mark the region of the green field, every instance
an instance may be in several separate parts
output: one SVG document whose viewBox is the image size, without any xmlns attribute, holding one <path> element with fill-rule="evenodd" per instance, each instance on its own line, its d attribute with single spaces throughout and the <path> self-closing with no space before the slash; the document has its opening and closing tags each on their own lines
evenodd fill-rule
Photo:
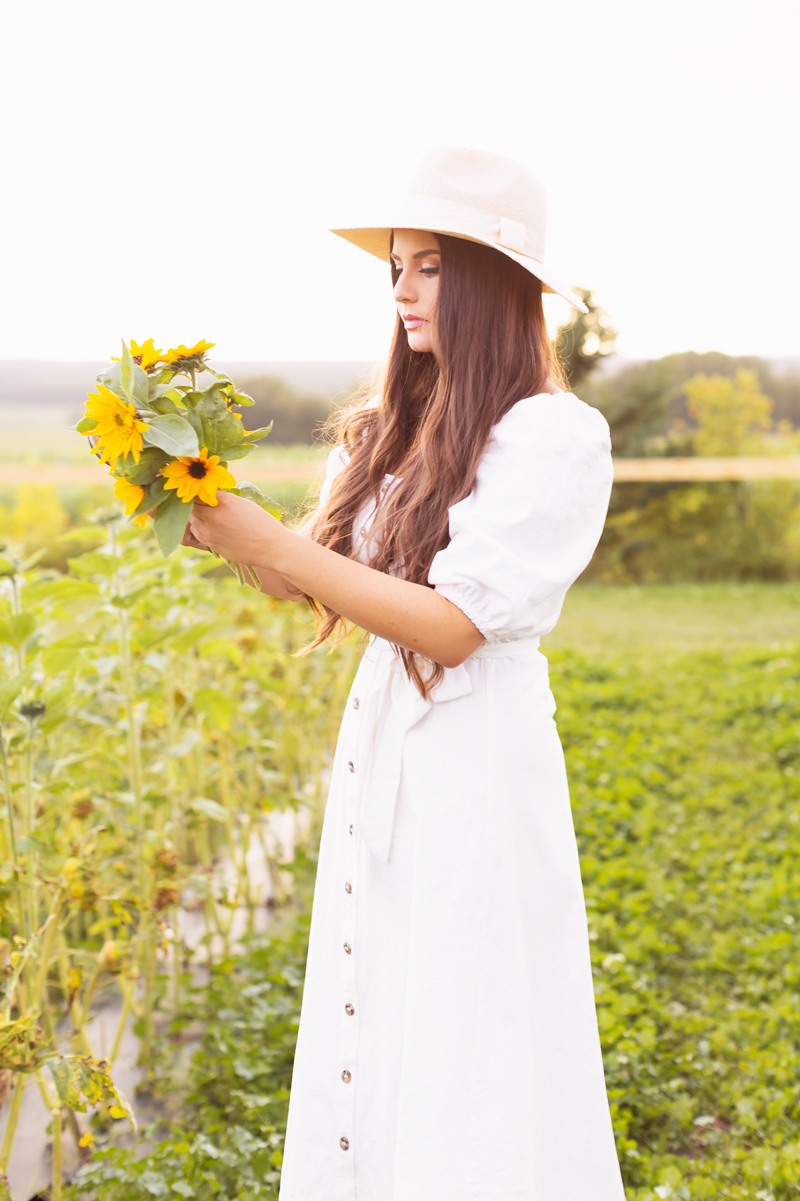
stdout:
<svg viewBox="0 0 800 1201">
<path fill-rule="evenodd" d="M 65 1194 L 75 1201 L 149 1201 L 152 1196 L 273 1200 L 280 1166 L 316 848 L 312 835 L 289 867 L 294 881 L 273 912 L 269 937 L 255 933 L 216 956 L 208 979 L 183 971 L 179 996 L 168 963 L 139 917 L 137 862 L 153 873 L 145 887 L 162 898 L 161 930 L 184 904 L 182 888 L 203 896 L 208 930 L 225 923 L 232 902 L 209 857 L 235 845 L 244 803 L 254 824 L 261 808 L 292 807 L 315 795 L 353 663 L 353 646 L 299 660 L 288 655 L 309 633 L 301 611 L 239 590 L 232 579 L 200 578 L 207 565 L 189 553 L 165 562 L 153 553 L 152 534 L 128 530 L 104 549 L 73 558 L 66 578 L 35 566 L 19 586 L 23 615 L 14 616 L 10 589 L 0 599 L 1 688 L 26 660 L 33 671 L 23 701 L 40 694 L 48 707 L 39 730 L 7 707 L 5 727 L 19 822 L 38 822 L 26 845 L 25 871 L 39 856 L 42 905 L 57 879 L 68 880 L 66 936 L 73 963 L 90 965 L 108 955 L 109 920 L 131 924 L 116 935 L 119 953 L 150 968 L 148 1086 L 162 1119 L 131 1142 L 122 1122 L 93 1119 L 97 1148 L 84 1174 Z M 800 679 L 800 584 L 621 588 L 579 584 L 568 596 L 561 623 L 545 641 L 567 762 L 587 900 L 598 1012 L 613 1117 L 629 1201 L 726 1197 L 739 1201 L 791 1201 L 800 1193 Z M 135 836 L 125 755 L 129 702 L 137 697 L 143 777 L 141 818 L 153 826 L 146 846 Z M 1 938 L 15 938 L 14 871 L 5 865 Z M 69 985 L 56 953 L 46 995 L 54 1023 Z M 99 996 L 125 984 L 112 973 L 99 976 Z M 191 1057 L 181 1050 L 187 1028 L 201 1048 Z M 39 808 L 26 805 L 34 769 Z M 86 875 L 75 892 L 77 854 Z"/>
<path fill-rule="evenodd" d="M 800 582 L 781 584 L 690 584 L 635 586 L 576 585 L 568 594 L 559 624 L 542 644 L 546 654 L 557 648 L 571 647 L 589 654 L 602 651 L 635 652 L 637 657 L 650 652 L 720 650 L 732 650 L 739 647 L 782 645 L 800 640 Z"/>
</svg>

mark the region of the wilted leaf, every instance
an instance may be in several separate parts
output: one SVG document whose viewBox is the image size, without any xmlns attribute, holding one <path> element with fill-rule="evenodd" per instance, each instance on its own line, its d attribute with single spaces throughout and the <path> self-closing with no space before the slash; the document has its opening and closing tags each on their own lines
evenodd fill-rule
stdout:
<svg viewBox="0 0 800 1201">
<path fill-rule="evenodd" d="M 33 1013 L 12 1021 L 0 1022 L 0 1068 L 18 1072 L 29 1073 L 36 1070 L 42 1063 L 41 1050 L 43 1046 L 42 1032 L 38 1025 L 39 1014 Z"/>
<path fill-rule="evenodd" d="M 125 1097 L 115 1086 L 109 1074 L 107 1062 L 89 1057 L 60 1056 L 50 1060 L 48 1064 L 60 1099 L 64 1105 L 73 1110 L 82 1112 L 103 1102 L 107 1104 L 110 1115 L 115 1119 L 127 1117 L 135 1130 L 136 1124 L 133 1113 Z"/>
</svg>

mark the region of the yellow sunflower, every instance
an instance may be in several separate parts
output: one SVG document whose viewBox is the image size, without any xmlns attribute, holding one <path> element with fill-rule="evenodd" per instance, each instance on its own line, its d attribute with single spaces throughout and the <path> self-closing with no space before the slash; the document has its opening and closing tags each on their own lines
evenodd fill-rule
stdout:
<svg viewBox="0 0 800 1201">
<path fill-rule="evenodd" d="M 139 346 L 135 340 L 131 339 L 130 348 L 133 359 L 137 363 L 147 372 L 154 368 L 159 362 L 163 354 L 163 350 L 154 348 L 154 338 L 149 338 Z"/>
<path fill-rule="evenodd" d="M 161 361 L 172 367 L 184 367 L 190 365 L 193 360 L 195 367 L 204 361 L 206 352 L 213 347 L 216 343 L 209 343 L 204 340 L 200 340 L 193 347 L 189 348 L 181 343 L 176 348 L 172 348 L 161 354 Z"/>
<path fill-rule="evenodd" d="M 196 498 L 212 507 L 218 505 L 217 490 L 221 488 L 231 488 L 236 486 L 236 480 L 227 470 L 219 465 L 219 456 L 208 456 L 207 448 L 203 447 L 198 457 L 181 457 L 163 467 L 161 473 L 166 480 L 165 489 L 175 489 L 180 499 L 185 503 L 189 503 Z"/>
<path fill-rule="evenodd" d="M 86 416 L 96 420 L 96 427 L 84 435 L 96 437 L 98 441 L 98 449 L 102 451 L 100 462 L 108 463 L 113 468 L 117 458 L 132 453 L 135 462 L 139 463 L 143 442 L 141 433 L 151 427 L 136 417 L 135 405 L 117 397 L 104 384 L 98 384 L 98 394 L 89 394 L 86 406 Z"/>
<path fill-rule="evenodd" d="M 139 506 L 145 494 L 145 488 L 134 484 L 123 478 L 119 478 L 115 480 L 114 493 L 115 497 L 123 501 L 126 515 L 131 515 Z M 145 528 L 147 513 L 134 517 L 132 524 Z"/>
<path fill-rule="evenodd" d="M 131 339 L 130 346 L 130 352 L 134 361 L 148 373 L 155 369 L 160 361 L 164 351 L 154 348 L 154 339 L 150 338 L 140 345 L 135 340 Z M 120 358 L 112 356 L 112 361 L 119 362 Z"/>
</svg>

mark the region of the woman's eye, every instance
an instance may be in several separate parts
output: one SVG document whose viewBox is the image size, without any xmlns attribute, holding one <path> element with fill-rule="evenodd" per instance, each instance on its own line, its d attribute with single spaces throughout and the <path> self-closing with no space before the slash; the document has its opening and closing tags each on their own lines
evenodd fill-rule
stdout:
<svg viewBox="0 0 800 1201">
<path fill-rule="evenodd" d="M 433 276 L 439 274 L 439 267 L 424 267 L 420 269 L 420 273 L 427 276 Z"/>
</svg>

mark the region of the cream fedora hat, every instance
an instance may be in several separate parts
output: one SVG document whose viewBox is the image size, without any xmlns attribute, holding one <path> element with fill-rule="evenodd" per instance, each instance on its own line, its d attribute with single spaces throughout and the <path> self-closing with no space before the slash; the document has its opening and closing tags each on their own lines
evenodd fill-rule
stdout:
<svg viewBox="0 0 800 1201">
<path fill-rule="evenodd" d="M 458 148 L 436 148 L 427 152 L 419 164 L 406 194 L 372 221 L 335 228 L 331 231 L 385 261 L 390 262 L 391 233 L 395 229 L 416 229 L 451 235 L 492 247 L 521 265 L 541 281 L 546 291 L 557 293 L 583 312 L 588 311 L 580 298 L 544 265 L 546 221 L 546 195 L 541 181 L 527 168 L 510 158 L 478 150 Z"/>
</svg>

